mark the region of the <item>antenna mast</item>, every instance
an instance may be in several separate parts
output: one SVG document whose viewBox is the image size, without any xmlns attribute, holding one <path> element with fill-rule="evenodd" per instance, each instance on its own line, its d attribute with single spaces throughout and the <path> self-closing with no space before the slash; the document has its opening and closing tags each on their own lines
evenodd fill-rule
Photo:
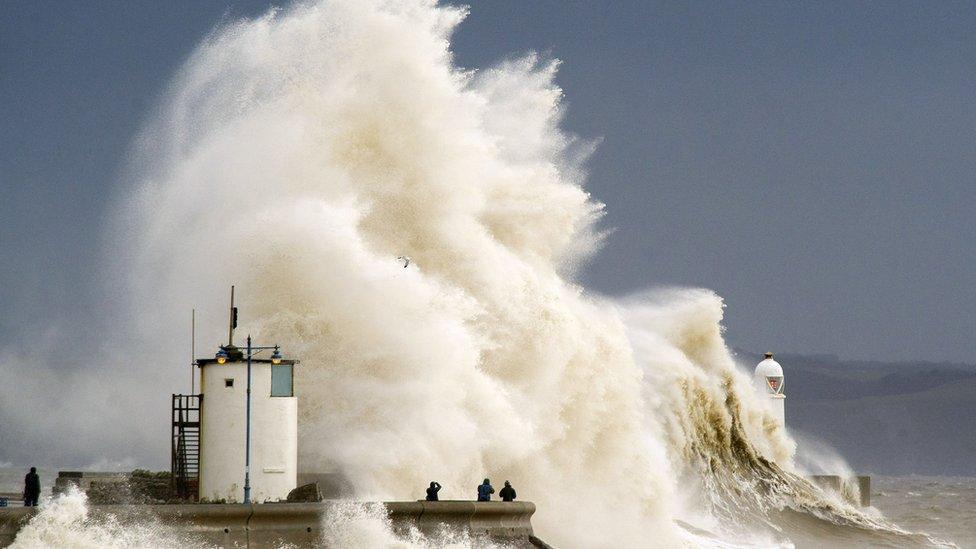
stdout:
<svg viewBox="0 0 976 549">
<path fill-rule="evenodd" d="M 233 340 L 234 330 L 237 326 L 237 309 L 234 305 L 234 291 L 235 287 L 232 284 L 231 289 L 230 313 L 229 326 L 228 347 L 233 347 Z"/>
<path fill-rule="evenodd" d="M 195 377 L 194 366 L 196 365 L 195 354 L 195 307 L 191 313 L 191 359 L 190 363 L 191 369 L 191 395 L 195 393 Z"/>
</svg>

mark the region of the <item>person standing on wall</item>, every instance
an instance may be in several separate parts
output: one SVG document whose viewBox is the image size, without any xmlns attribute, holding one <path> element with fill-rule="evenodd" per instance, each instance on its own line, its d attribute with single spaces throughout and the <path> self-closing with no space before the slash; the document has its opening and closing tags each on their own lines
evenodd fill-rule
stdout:
<svg viewBox="0 0 976 549">
<path fill-rule="evenodd" d="M 478 486 L 478 497 L 477 501 L 481 502 L 485 502 L 490 501 L 490 495 L 495 492 L 494 488 L 492 487 L 488 478 L 485 478 L 482 484 Z"/>
<path fill-rule="evenodd" d="M 504 487 L 500 490 L 499 494 L 503 501 L 507 502 L 511 502 L 515 500 L 516 496 L 516 492 L 512 486 L 511 486 L 510 482 L 506 480 L 504 484 Z"/>
<path fill-rule="evenodd" d="M 24 500 L 24 506 L 31 507 L 37 506 L 39 496 L 41 490 L 39 478 L 35 467 L 31 467 L 29 472 L 25 477 Z"/>
<path fill-rule="evenodd" d="M 438 493 L 441 488 L 440 484 L 432 480 L 429 487 L 426 491 L 426 501 L 438 501 Z"/>
</svg>

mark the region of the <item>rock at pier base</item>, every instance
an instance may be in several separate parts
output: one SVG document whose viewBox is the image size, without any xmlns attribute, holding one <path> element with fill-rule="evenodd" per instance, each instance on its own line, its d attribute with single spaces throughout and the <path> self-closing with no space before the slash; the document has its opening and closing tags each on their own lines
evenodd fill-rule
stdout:
<svg viewBox="0 0 976 549">
<path fill-rule="evenodd" d="M 312 503 L 321 502 L 323 498 L 317 482 L 313 482 L 298 487 L 290 491 L 286 501 L 292 503 Z"/>
</svg>

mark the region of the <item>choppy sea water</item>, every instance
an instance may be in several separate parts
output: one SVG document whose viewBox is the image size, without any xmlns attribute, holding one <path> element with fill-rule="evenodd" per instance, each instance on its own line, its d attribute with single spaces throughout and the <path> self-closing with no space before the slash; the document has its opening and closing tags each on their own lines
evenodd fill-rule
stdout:
<svg viewBox="0 0 976 549">
<path fill-rule="evenodd" d="M 872 478 L 872 504 L 894 523 L 908 530 L 927 533 L 937 538 L 950 541 L 963 548 L 976 548 L 976 477 L 945 477 L 915 476 L 897 477 L 879 476 Z"/>
<path fill-rule="evenodd" d="M 951 542 L 962 548 L 976 548 L 976 477 L 890 476 L 874 476 L 872 480 L 872 504 L 890 521 L 909 531 L 927 534 L 933 538 Z M 23 478 L 27 471 L 27 467 L 0 467 L 0 493 L 18 493 L 22 490 Z M 57 473 L 55 469 L 39 468 L 44 494 L 48 496 Z"/>
</svg>

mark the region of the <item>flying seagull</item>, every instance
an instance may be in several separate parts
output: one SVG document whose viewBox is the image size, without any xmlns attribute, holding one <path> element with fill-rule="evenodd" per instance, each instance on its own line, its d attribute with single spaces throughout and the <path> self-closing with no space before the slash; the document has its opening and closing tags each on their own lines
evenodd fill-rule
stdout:
<svg viewBox="0 0 976 549">
<path fill-rule="evenodd" d="M 410 263 L 411 259 L 407 256 L 398 256 L 396 260 L 404 262 L 403 263 L 403 267 L 405 270 Z"/>
</svg>

